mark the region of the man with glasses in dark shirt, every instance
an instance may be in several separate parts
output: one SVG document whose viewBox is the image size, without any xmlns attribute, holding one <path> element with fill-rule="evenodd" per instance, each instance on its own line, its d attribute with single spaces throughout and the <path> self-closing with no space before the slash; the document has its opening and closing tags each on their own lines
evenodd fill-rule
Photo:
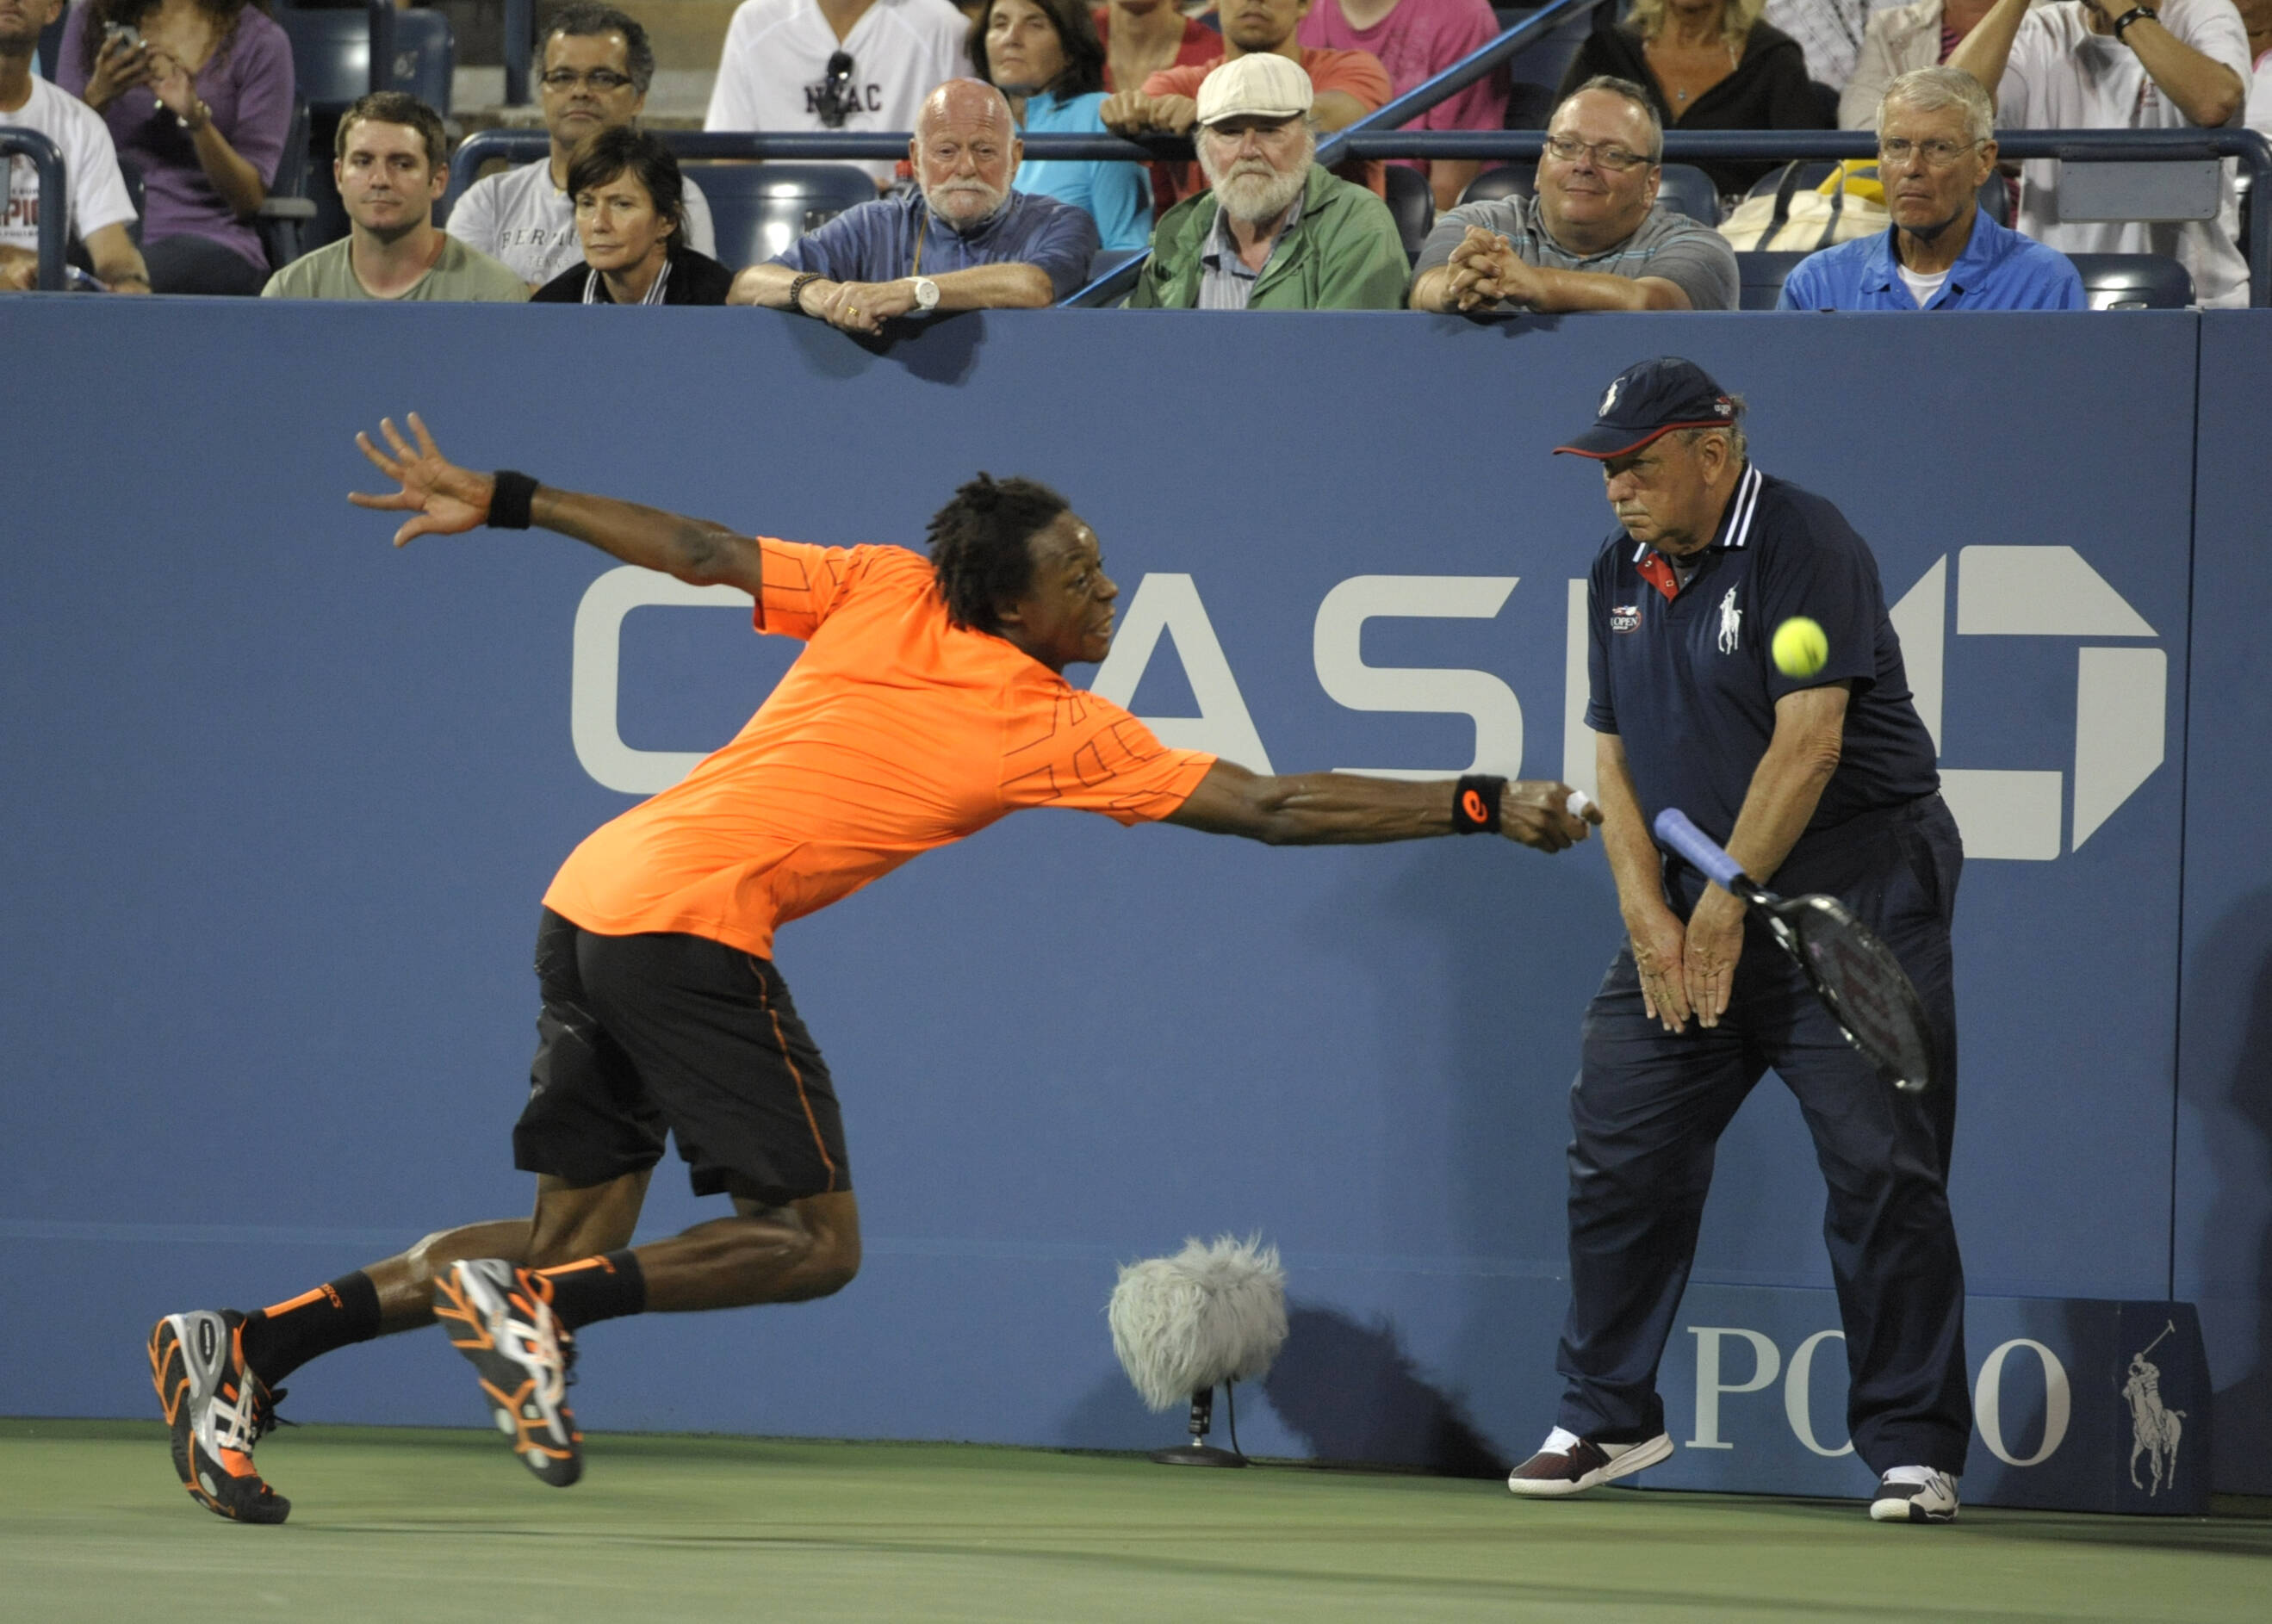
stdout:
<svg viewBox="0 0 2272 1624">
<path fill-rule="evenodd" d="M 612 6 L 578 3 L 552 15 L 537 46 L 534 64 L 550 148 L 546 159 L 476 182 L 453 206 L 445 227 L 452 235 L 513 269 L 533 290 L 583 259 L 565 181 L 572 153 L 579 142 L 600 130 L 636 124 L 654 71 L 654 56 L 646 31 L 637 20 Z M 687 246 L 704 255 L 715 255 L 714 234 L 708 205 L 691 179 L 684 190 Z"/>
<path fill-rule="evenodd" d="M 1733 309 L 1741 290 L 1733 251 L 1715 229 L 1655 205 L 1662 175 L 1662 124 L 1644 89 L 1626 80 L 1596 77 L 1563 100 L 1552 116 L 1536 175 L 1536 196 L 1469 203 L 1440 215 L 1418 259 L 1409 302 L 1413 309 L 1463 313 L 1521 309 L 1542 313 L 1611 309 Z"/>
</svg>

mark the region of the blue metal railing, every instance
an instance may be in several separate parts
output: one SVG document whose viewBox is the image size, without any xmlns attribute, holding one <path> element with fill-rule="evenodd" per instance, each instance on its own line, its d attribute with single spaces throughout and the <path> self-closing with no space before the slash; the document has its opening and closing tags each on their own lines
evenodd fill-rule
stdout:
<svg viewBox="0 0 2272 1624">
<path fill-rule="evenodd" d="M 533 0 L 504 0 L 503 20 L 504 57 L 506 106 L 521 106 L 530 102 L 529 84 L 533 37 Z"/>
<path fill-rule="evenodd" d="M 2246 128 L 2192 130 L 2008 130 L 1997 133 L 2001 154 L 2014 160 L 2052 158 L 2074 161 L 2164 161 L 2234 158 L 2250 177 L 2254 198 L 2246 250 L 2250 265 L 2250 303 L 2272 307 L 2272 140 Z M 846 160 L 897 159 L 906 153 L 908 137 L 894 133 L 661 131 L 663 138 L 681 158 Z M 1675 131 L 1665 135 L 1666 161 L 1826 160 L 1875 155 L 1875 136 L 1866 131 Z M 1542 130 L 1420 131 L 1354 127 L 1342 133 L 1343 157 L 1468 158 L 1535 161 L 1545 140 Z M 1189 141 L 1163 137 L 1132 141 L 1108 135 L 1042 134 L 1028 137 L 1024 145 L 1030 158 L 1123 160 L 1189 159 Z M 549 150 L 542 130 L 489 130 L 468 138 L 453 156 L 448 200 L 453 203 L 483 163 L 496 158 L 527 162 Z M 1144 262 L 1141 255 L 1063 302 L 1098 303 L 1132 286 Z"/>
<path fill-rule="evenodd" d="M 26 127 L 0 126 L 0 160 L 18 154 L 28 158 L 33 163 L 40 185 L 40 207 L 37 231 L 37 265 L 35 287 L 41 291 L 62 291 L 65 285 L 65 232 L 70 212 L 70 194 L 64 161 L 57 145 L 45 135 Z"/>
</svg>

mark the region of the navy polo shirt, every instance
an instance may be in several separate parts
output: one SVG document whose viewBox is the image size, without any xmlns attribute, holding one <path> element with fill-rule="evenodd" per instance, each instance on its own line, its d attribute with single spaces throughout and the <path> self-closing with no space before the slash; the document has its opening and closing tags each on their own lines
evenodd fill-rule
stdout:
<svg viewBox="0 0 2272 1624">
<path fill-rule="evenodd" d="M 1645 818 L 1651 826 L 1662 808 L 1677 805 L 1716 841 L 1728 839 L 1775 728 L 1775 702 L 1790 692 L 1842 681 L 1852 683 L 1840 762 L 1786 868 L 1799 860 L 1826 832 L 1865 812 L 1897 806 L 1939 789 L 1934 746 L 1915 710 L 1874 557 L 1830 502 L 1746 466 L 1713 540 L 1684 589 L 1665 558 L 1619 532 L 1596 558 L 1589 584 L 1590 695 L 1585 722 L 1596 732 L 1619 735 Z M 1829 659 L 1818 674 L 1788 678 L 1775 668 L 1768 649 L 1774 629 L 1794 615 L 1812 617 L 1826 630 Z"/>
</svg>

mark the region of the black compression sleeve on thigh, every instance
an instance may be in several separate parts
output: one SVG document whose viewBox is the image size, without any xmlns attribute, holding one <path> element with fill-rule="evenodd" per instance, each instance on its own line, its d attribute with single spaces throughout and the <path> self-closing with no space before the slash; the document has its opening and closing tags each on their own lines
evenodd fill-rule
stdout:
<svg viewBox="0 0 2272 1624">
<path fill-rule="evenodd" d="M 1458 779 L 1454 811 L 1454 831 L 1458 833 L 1498 832 L 1501 826 L 1501 802 L 1507 778 L 1498 775 L 1468 774 Z"/>
<path fill-rule="evenodd" d="M 550 1289 L 553 1313 L 572 1331 L 598 1321 L 642 1313 L 646 1303 L 644 1273 L 634 1253 L 626 1248 L 535 1271 Z"/>
<path fill-rule="evenodd" d="M 486 525 L 491 528 L 524 529 L 531 527 L 531 506 L 539 482 L 524 473 L 511 470 L 499 470 L 493 475 L 494 489 Z"/>
</svg>

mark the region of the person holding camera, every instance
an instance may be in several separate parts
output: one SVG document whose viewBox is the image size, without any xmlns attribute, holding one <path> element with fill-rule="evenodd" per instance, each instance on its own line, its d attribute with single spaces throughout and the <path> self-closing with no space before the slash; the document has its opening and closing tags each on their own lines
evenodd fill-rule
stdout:
<svg viewBox="0 0 2272 1624">
<path fill-rule="evenodd" d="M 72 7 L 58 59 L 59 81 L 103 118 L 120 157 L 138 168 L 144 183 L 142 250 L 153 291 L 163 294 L 258 295 L 269 274 L 265 252 L 253 224 L 282 157 L 295 97 L 290 44 L 281 27 L 247 0 L 87 0 Z"/>
</svg>

